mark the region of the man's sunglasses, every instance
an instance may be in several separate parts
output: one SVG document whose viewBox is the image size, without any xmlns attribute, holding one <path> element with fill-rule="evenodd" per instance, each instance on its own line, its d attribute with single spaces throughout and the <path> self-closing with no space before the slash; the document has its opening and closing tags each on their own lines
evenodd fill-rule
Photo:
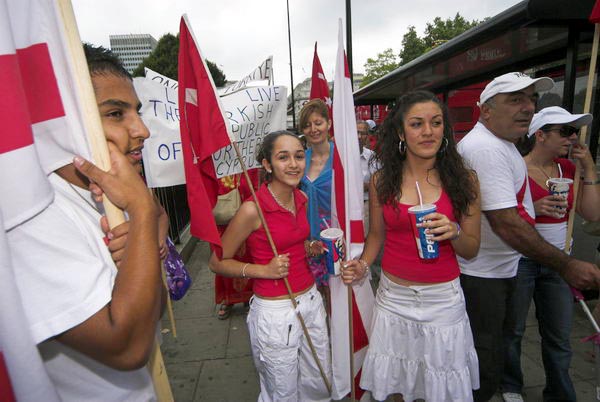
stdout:
<svg viewBox="0 0 600 402">
<path fill-rule="evenodd" d="M 562 126 L 560 129 L 556 128 L 542 129 L 542 131 L 547 132 L 558 132 L 561 137 L 566 138 L 567 138 L 574 134 L 578 135 L 579 133 L 579 128 L 577 128 L 570 126 Z"/>
</svg>

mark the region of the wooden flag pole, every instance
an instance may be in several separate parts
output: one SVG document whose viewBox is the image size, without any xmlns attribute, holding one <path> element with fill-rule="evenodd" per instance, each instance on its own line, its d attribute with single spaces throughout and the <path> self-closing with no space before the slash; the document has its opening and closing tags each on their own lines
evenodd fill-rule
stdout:
<svg viewBox="0 0 600 402">
<path fill-rule="evenodd" d="M 166 272 L 163 260 L 160 264 L 161 274 L 161 279 L 166 292 L 167 298 L 166 296 L 167 311 L 171 328 L 172 333 L 174 338 L 177 338 L 176 326 L 172 304 L 171 298 L 170 298 L 168 285 L 166 277 Z M 157 203 L 158 203 L 158 198 L 153 190 L 154 189 L 149 189 L 150 192 Z"/>
<path fill-rule="evenodd" d="M 349 333 L 349 352 L 350 360 L 349 364 L 350 370 L 351 400 L 353 402 L 356 400 L 356 389 L 354 379 L 354 342 L 353 319 L 353 291 L 351 283 L 350 285 L 347 285 L 348 303 L 348 311 Z M 347 254 L 349 250 L 349 246 L 347 246 Z"/>
<path fill-rule="evenodd" d="M 300 323 L 313 357 L 319 369 L 320 373 L 330 395 L 332 392 L 332 388 L 329 380 L 318 357 L 317 353 L 305 323 L 303 317 L 297 307 L 297 303 L 293 294 L 291 287 L 287 278 L 282 278 L 289 297 L 298 319 Z M 264 228 L 270 245 L 275 256 L 278 255 L 277 249 L 275 245 L 255 192 L 245 164 L 238 147 L 236 141 L 230 141 L 236 153 L 236 156 L 241 165 L 245 177 L 250 189 L 252 196 L 257 208 L 261 222 Z"/>
<path fill-rule="evenodd" d="M 97 166 L 105 171 L 110 170 L 110 156 L 99 114 L 87 64 L 77 26 L 72 6 L 70 0 L 57 0 L 60 16 L 63 23 L 65 37 L 69 49 L 68 56 L 74 69 L 73 73 L 80 99 L 80 104 L 86 117 L 83 122 L 89 141 L 93 159 Z M 155 339 L 155 343 L 148 365 L 159 401 L 174 401 L 158 343 Z M 103 203 L 110 228 L 114 228 L 125 221 L 123 211 L 118 208 L 105 197 Z"/>
<path fill-rule="evenodd" d="M 174 338 L 177 338 L 177 333 L 175 320 L 173 311 L 171 298 L 170 298 L 168 285 L 166 279 L 166 274 L 163 263 L 161 263 L 161 275 L 163 284 L 165 289 L 167 293 L 167 298 L 166 302 L 167 306 L 167 310 L 170 323 L 172 332 Z"/>
<path fill-rule="evenodd" d="M 600 24 L 596 23 L 594 32 L 591 56 L 587 84 L 583 113 L 589 113 L 591 106 L 591 102 L 593 89 L 593 85 L 596 67 L 600 36 Z M 581 171 L 580 163 L 577 163 L 574 179 L 573 188 L 573 204 L 569 214 L 565 247 L 565 252 L 570 255 L 571 249 L 571 242 L 573 231 L 574 219 L 577 203 L 577 195 L 579 190 Z M 583 126 L 580 132 L 579 142 L 584 145 L 586 144 L 588 126 Z"/>
</svg>

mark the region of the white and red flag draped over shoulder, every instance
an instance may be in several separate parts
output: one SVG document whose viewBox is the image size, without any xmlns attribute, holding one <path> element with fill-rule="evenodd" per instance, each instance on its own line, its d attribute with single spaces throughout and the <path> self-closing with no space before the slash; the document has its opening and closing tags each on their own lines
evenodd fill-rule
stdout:
<svg viewBox="0 0 600 402">
<path fill-rule="evenodd" d="M 335 151 L 333 163 L 332 206 L 332 222 L 334 227 L 339 227 L 344 231 L 348 252 L 348 259 L 360 257 L 364 243 L 363 206 L 363 184 L 351 82 L 343 42 L 342 20 L 339 20 L 339 38 L 334 81 L 333 112 L 333 121 L 335 128 Z M 351 391 L 350 375 L 350 341 L 348 324 L 349 320 L 347 288 L 338 277 L 330 277 L 331 303 L 331 330 L 333 385 L 333 399 L 341 399 Z M 361 399 L 364 393 L 358 386 L 362 365 L 368 345 L 368 330 L 370 329 L 374 298 L 369 280 L 352 287 L 353 293 L 352 301 L 354 378 L 357 399 Z"/>
<path fill-rule="evenodd" d="M 332 101 L 330 95 L 328 83 L 324 74 L 323 69 L 318 56 L 317 49 L 317 42 L 315 42 L 314 54 L 313 59 L 311 83 L 310 96 L 309 94 L 310 99 L 319 99 L 323 100 L 326 104 L 328 108 L 329 116 L 331 121 L 332 115 Z"/>
<path fill-rule="evenodd" d="M 0 97 L 0 215 L 0 348 L 7 370 L 0 369 L 0 400 L 10 400 L 10 390 L 2 373 L 8 374 L 16 399 L 20 401 L 58 401 L 58 397 L 48 377 L 26 321 L 13 270 L 27 268 L 13 266 L 6 233 L 26 220 L 34 219 L 52 202 L 54 194 L 45 174 L 71 162 L 75 153 L 90 158 L 73 81 L 73 71 L 64 34 L 64 29 L 56 3 L 49 0 L 26 0 L 14 1 L 0 0 Z"/>
<path fill-rule="evenodd" d="M 211 212 L 217 201 L 218 184 L 211 155 L 231 142 L 225 115 L 212 78 L 205 62 L 201 55 L 186 15 L 181 17 L 178 76 L 179 86 L 180 128 L 187 188 L 187 194 L 191 217 L 190 230 L 191 234 L 216 246 L 220 246 L 220 237 L 213 216 Z"/>
</svg>

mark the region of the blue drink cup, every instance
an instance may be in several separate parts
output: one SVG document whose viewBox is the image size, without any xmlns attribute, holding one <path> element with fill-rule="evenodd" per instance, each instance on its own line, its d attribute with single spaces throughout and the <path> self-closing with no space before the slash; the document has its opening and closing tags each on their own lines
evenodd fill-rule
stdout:
<svg viewBox="0 0 600 402">
<path fill-rule="evenodd" d="M 424 217 L 425 216 L 436 211 L 436 205 L 432 204 L 424 204 L 411 207 L 408 210 L 412 225 L 418 252 L 421 259 L 427 259 L 425 260 L 435 259 L 439 257 L 438 243 L 430 239 L 425 233 L 425 228 L 416 226 L 416 224 L 425 222 Z"/>
<path fill-rule="evenodd" d="M 571 185 L 573 184 L 573 180 L 568 178 L 549 178 L 546 183 L 549 189 L 549 193 L 560 197 L 564 200 L 567 200 Z M 561 218 L 565 216 L 566 212 L 566 208 L 557 206 L 555 207 L 561 215 Z"/>
<path fill-rule="evenodd" d="M 329 228 L 320 232 L 320 237 L 323 244 L 326 247 L 327 251 L 324 256 L 326 266 L 329 274 L 332 275 L 339 275 L 341 272 L 341 265 L 345 257 L 345 248 L 344 235 L 342 230 L 338 228 Z"/>
</svg>

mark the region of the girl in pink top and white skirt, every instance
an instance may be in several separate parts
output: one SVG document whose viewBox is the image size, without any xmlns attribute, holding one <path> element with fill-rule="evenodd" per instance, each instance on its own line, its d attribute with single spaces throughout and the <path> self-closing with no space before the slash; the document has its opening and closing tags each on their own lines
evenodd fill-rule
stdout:
<svg viewBox="0 0 600 402">
<path fill-rule="evenodd" d="M 375 400 L 384 400 L 393 393 L 396 401 L 422 399 L 432 402 L 455 401 L 472 401 L 472 389 L 479 388 L 478 363 L 460 282 L 456 254 L 471 259 L 478 253 L 480 229 L 479 188 L 475 175 L 466 169 L 456 149 L 445 106 L 430 92 L 418 91 L 401 96 L 380 130 L 376 158 L 381 168 L 370 180 L 370 228 L 361 258 L 347 263 L 342 275 L 345 282 L 350 283 L 362 277 L 383 246 L 382 275 L 376 299 L 368 351 L 362 369 L 361 387 L 371 391 Z M 436 204 L 436 211 L 425 216 L 426 221 L 421 224 L 430 240 L 438 242 L 438 258 L 426 260 L 419 257 L 408 209 L 421 203 Z"/>
</svg>

